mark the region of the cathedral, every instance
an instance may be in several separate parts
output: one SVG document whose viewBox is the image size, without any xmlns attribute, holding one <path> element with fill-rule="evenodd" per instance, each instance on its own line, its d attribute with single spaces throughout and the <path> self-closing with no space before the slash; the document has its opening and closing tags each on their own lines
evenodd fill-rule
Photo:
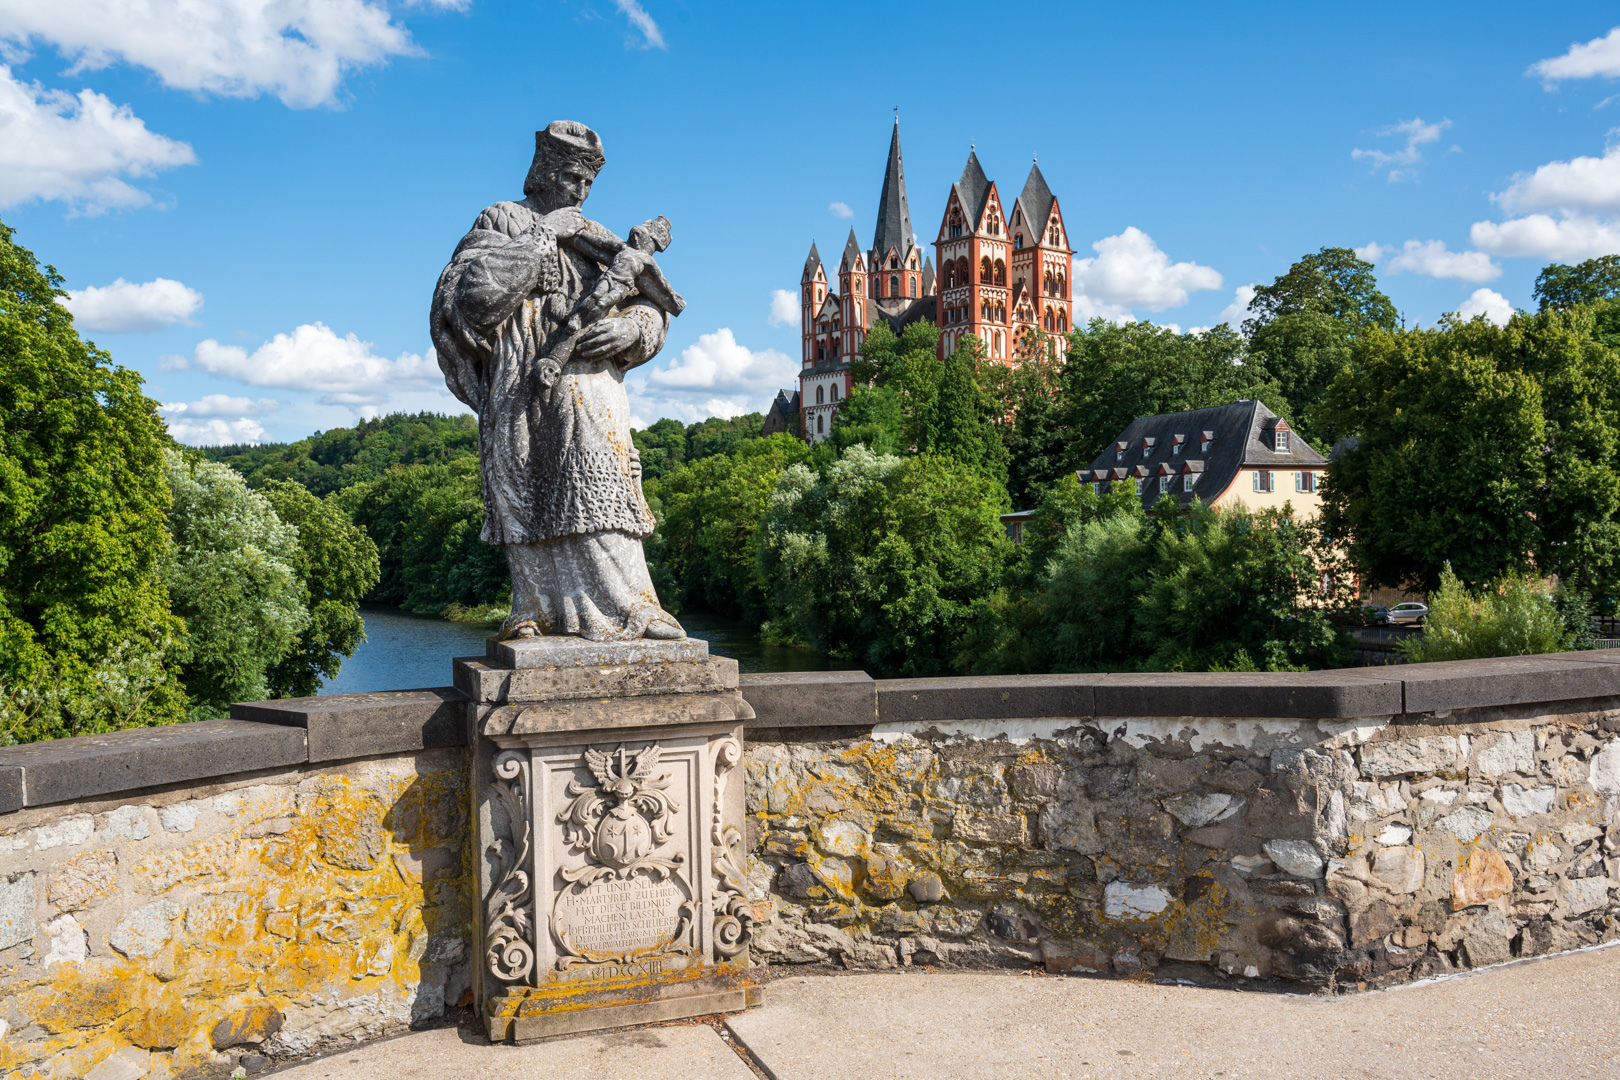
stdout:
<svg viewBox="0 0 1620 1080">
<path fill-rule="evenodd" d="M 1069 281 L 1072 255 L 1058 202 L 1035 163 L 1021 191 L 1009 206 L 971 149 L 961 177 L 949 191 L 931 256 L 924 252 L 911 228 L 897 117 L 889 148 L 872 247 L 863 253 L 852 228 L 836 270 L 837 290 L 813 242 L 801 276 L 802 363 L 798 394 L 779 393 L 767 416 L 766 431 L 787 429 L 790 411 L 798 414 L 800 436 L 813 443 L 826 437 L 836 409 L 853 387 L 852 363 L 868 330 L 880 318 L 898 335 L 911 322 L 926 318 L 940 328 L 940 356 L 949 355 L 967 334 L 976 335 L 989 359 L 1013 364 L 1041 349 L 1055 349 L 1051 337 L 1065 333 L 1074 322 Z"/>
</svg>

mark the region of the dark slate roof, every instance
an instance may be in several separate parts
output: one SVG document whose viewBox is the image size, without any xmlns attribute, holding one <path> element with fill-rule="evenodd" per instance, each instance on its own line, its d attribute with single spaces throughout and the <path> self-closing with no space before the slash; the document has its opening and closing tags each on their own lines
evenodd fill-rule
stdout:
<svg viewBox="0 0 1620 1080">
<path fill-rule="evenodd" d="M 878 213 L 873 245 L 874 254 L 880 260 L 892 246 L 903 257 L 914 245 L 903 171 L 898 122 L 896 117 L 878 208 Z"/>
<path fill-rule="evenodd" d="M 802 280 L 809 280 L 814 276 L 816 269 L 822 265 L 821 259 L 814 241 L 806 261 Z"/>
<path fill-rule="evenodd" d="M 990 187 L 990 183 L 980 164 L 975 152 L 971 148 L 961 176 L 954 186 L 964 213 L 967 217 L 971 227 L 976 228 L 979 220 L 983 213 Z"/>
<path fill-rule="evenodd" d="M 1022 205 L 1025 219 L 1029 222 L 1030 227 L 1037 235 L 1037 242 L 1043 242 L 1045 226 L 1050 215 L 1055 199 L 1037 164 L 1033 164 L 1023 189 L 1016 201 Z"/>
<path fill-rule="evenodd" d="M 1203 472 L 1192 492 L 1184 492 L 1181 484 L 1173 484 L 1170 493 L 1183 507 L 1196 497 L 1208 504 L 1227 491 L 1243 467 L 1271 467 L 1281 470 L 1326 466 L 1327 460 L 1297 435 L 1289 439 L 1290 450 L 1280 453 L 1271 449 L 1271 432 L 1280 419 L 1259 401 L 1245 400 L 1222 406 L 1137 418 L 1084 470 L 1076 472 L 1078 480 L 1119 479 L 1122 471 L 1131 476 L 1160 476 L 1162 466 L 1169 465 L 1177 476 L 1184 472 Z M 1145 484 L 1141 502 L 1150 509 L 1160 498 L 1156 481 Z M 1200 440 L 1205 433 L 1214 433 L 1209 451 L 1202 451 Z M 1187 435 L 1179 455 L 1174 453 L 1176 435 Z M 1142 455 L 1143 440 L 1151 440 L 1147 456 Z M 1123 459 L 1116 457 L 1119 443 L 1125 443 Z"/>
<path fill-rule="evenodd" d="M 897 334 L 901 333 L 906 326 L 924 319 L 932 322 L 936 313 L 936 296 L 925 291 L 924 295 L 912 301 L 896 313 L 884 315 L 892 331 Z"/>
<path fill-rule="evenodd" d="M 936 275 L 929 256 L 925 256 L 923 268 L 921 275 L 921 286 L 923 294 L 930 295 L 934 293 L 935 287 Z"/>
<path fill-rule="evenodd" d="M 844 251 L 841 264 L 841 272 L 850 270 L 859 258 L 861 254 L 853 228 L 851 228 Z"/>
</svg>

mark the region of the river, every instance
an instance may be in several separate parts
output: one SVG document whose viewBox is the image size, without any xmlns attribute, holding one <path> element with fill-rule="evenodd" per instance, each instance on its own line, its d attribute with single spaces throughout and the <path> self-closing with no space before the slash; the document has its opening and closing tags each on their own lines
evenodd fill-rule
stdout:
<svg viewBox="0 0 1620 1080">
<path fill-rule="evenodd" d="M 452 679 L 451 660 L 456 657 L 483 656 L 489 629 L 456 624 L 437 618 L 412 616 L 392 608 L 366 606 L 361 609 L 367 640 L 343 663 L 339 675 L 323 684 L 321 694 L 335 694 L 408 689 L 449 685 Z M 744 624 L 704 611 L 687 611 L 679 617 L 691 637 L 709 640 L 711 654 L 736 658 L 742 672 L 821 670 L 850 667 L 850 663 L 830 661 L 808 650 L 762 645 Z"/>
</svg>

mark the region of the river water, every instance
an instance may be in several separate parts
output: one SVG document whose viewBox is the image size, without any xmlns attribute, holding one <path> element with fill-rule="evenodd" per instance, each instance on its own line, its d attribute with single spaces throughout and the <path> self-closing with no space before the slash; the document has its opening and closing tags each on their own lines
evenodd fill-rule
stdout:
<svg viewBox="0 0 1620 1080">
<path fill-rule="evenodd" d="M 320 693 L 333 694 L 410 689 L 450 685 L 452 678 L 452 658 L 483 655 L 490 629 L 464 626 L 435 618 L 413 616 L 388 607 L 367 607 L 361 608 L 367 639 L 343 664 L 338 676 L 325 682 Z M 744 624 L 708 612 L 688 611 L 679 616 L 690 637 L 708 639 L 711 654 L 737 658 L 741 672 L 824 670 L 852 665 L 836 663 L 807 650 L 761 645 Z"/>
</svg>

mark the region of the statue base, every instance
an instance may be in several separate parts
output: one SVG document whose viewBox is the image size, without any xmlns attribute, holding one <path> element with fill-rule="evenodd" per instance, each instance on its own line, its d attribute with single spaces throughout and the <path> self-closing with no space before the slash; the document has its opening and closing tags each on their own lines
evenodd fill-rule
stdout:
<svg viewBox="0 0 1620 1080">
<path fill-rule="evenodd" d="M 473 698 L 475 796 L 480 863 L 480 973 L 476 995 L 492 1041 L 520 1041 L 740 1009 L 760 1000 L 749 971 L 748 938 L 756 914 L 743 885 L 743 722 L 754 715 L 738 691 L 736 661 L 710 657 L 702 640 L 595 643 L 565 636 L 490 643 L 486 658 L 456 661 L 456 684 Z"/>
</svg>

